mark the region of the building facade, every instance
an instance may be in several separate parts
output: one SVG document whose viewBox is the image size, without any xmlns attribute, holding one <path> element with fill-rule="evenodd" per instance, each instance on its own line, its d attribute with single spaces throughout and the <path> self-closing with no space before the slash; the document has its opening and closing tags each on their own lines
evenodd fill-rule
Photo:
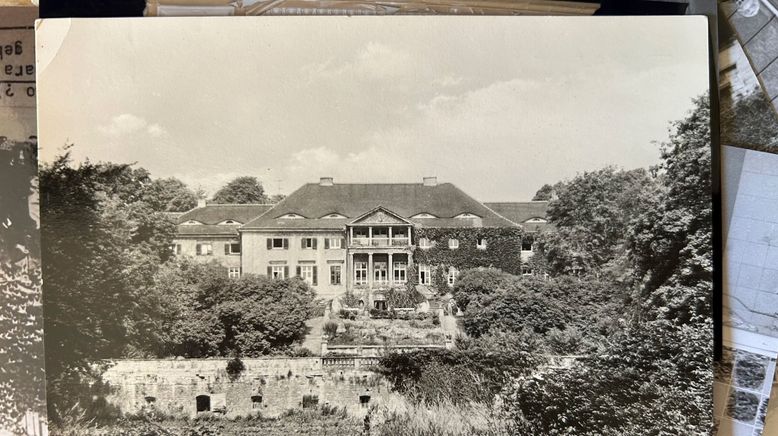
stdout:
<svg viewBox="0 0 778 436">
<path fill-rule="evenodd" d="M 308 282 L 322 299 L 333 298 L 351 291 L 372 307 L 383 308 L 382 295 L 387 290 L 400 287 L 437 287 L 454 284 L 459 271 L 466 266 L 499 267 L 520 272 L 520 264 L 532 254 L 532 234 L 546 225 L 545 211 L 547 202 L 508 203 L 481 203 L 450 183 L 438 183 L 435 177 L 426 177 L 421 184 L 337 184 L 330 178 L 323 178 L 317 183 L 306 184 L 275 205 L 203 205 L 178 217 L 177 255 L 189 255 L 202 260 L 217 259 L 229 268 L 231 276 L 247 273 L 282 279 L 297 276 Z M 443 277 L 444 283 L 434 281 L 436 274 Z"/>
</svg>

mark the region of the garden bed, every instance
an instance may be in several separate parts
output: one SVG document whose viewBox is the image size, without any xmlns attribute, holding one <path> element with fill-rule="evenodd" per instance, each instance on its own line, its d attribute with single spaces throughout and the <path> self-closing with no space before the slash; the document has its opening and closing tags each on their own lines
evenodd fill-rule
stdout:
<svg viewBox="0 0 778 436">
<path fill-rule="evenodd" d="M 329 345 L 442 345 L 445 341 L 446 335 L 440 325 L 436 314 L 418 313 L 400 313 L 394 318 L 369 318 L 361 316 L 353 320 L 347 319 L 334 319 L 328 322 L 329 327 L 324 330 L 329 336 Z M 338 325 L 335 331 L 334 325 Z"/>
</svg>

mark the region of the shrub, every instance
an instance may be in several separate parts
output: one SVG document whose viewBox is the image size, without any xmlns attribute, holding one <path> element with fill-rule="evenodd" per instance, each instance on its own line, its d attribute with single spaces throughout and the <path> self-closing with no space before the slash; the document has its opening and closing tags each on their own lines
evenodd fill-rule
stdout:
<svg viewBox="0 0 778 436">
<path fill-rule="evenodd" d="M 330 321 L 326 322 L 323 328 L 323 332 L 330 338 L 334 338 L 336 336 L 338 328 L 338 324 L 335 322 Z"/>
<path fill-rule="evenodd" d="M 352 293 L 354 292 L 349 291 L 344 294 L 341 298 L 341 302 L 343 306 L 350 308 L 355 308 L 359 307 L 359 299 Z"/>
<path fill-rule="evenodd" d="M 370 309 L 369 313 L 371 318 L 378 319 L 394 319 L 394 311 L 377 309 L 373 308 L 375 309 Z"/>
<path fill-rule="evenodd" d="M 357 316 L 356 312 L 352 310 L 341 309 L 339 312 L 339 315 L 342 319 L 355 320 Z"/>
<path fill-rule="evenodd" d="M 236 357 L 228 361 L 227 365 L 226 370 L 231 381 L 237 380 L 246 368 L 245 365 L 239 357 Z"/>
</svg>

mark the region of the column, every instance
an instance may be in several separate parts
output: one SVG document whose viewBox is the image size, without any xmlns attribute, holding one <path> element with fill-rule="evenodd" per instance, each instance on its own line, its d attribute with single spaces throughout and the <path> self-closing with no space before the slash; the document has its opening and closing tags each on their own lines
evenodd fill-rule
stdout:
<svg viewBox="0 0 778 436">
<path fill-rule="evenodd" d="M 392 246 L 393 241 L 392 240 L 393 235 L 392 234 L 392 229 L 391 225 L 388 229 L 388 233 L 389 241 L 388 245 L 391 246 Z M 391 265 L 391 260 L 390 263 Z M 391 266 L 390 267 L 391 269 Z"/>
<path fill-rule="evenodd" d="M 373 267 L 374 269 L 373 260 L 373 253 L 368 253 L 368 286 L 371 290 L 373 287 L 374 276 L 374 272 Z"/>
<path fill-rule="evenodd" d="M 346 282 L 347 290 L 350 291 L 353 289 L 354 273 L 354 252 L 349 252 L 347 256 L 346 266 L 346 270 L 344 274 Z"/>
<path fill-rule="evenodd" d="M 408 226 L 407 230 L 408 240 L 408 245 L 410 246 L 412 242 L 411 230 L 411 226 Z"/>
<path fill-rule="evenodd" d="M 373 231 L 372 227 L 369 227 L 368 244 L 370 246 L 372 246 L 372 238 L 373 234 L 372 229 Z"/>
<path fill-rule="evenodd" d="M 393 261 L 393 255 L 390 251 L 390 253 L 388 253 L 388 273 L 387 271 L 388 276 L 389 286 L 392 287 L 394 283 L 394 279 L 393 278 L 394 274 Z M 390 236 L 391 234 L 391 227 L 390 229 Z"/>
<path fill-rule="evenodd" d="M 353 244 L 353 237 L 354 239 L 353 231 L 353 227 L 349 227 L 350 237 L 347 243 L 347 245 L 349 245 Z"/>
</svg>

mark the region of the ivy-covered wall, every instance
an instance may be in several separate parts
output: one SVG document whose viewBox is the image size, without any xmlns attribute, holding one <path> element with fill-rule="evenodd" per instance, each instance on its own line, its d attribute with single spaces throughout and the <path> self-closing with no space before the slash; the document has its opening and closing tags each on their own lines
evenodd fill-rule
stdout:
<svg viewBox="0 0 778 436">
<path fill-rule="evenodd" d="M 480 267 L 490 267 L 497 268 L 512 274 L 521 274 L 521 249 L 522 229 L 518 228 L 416 228 L 414 243 L 416 247 L 413 256 L 414 262 L 420 264 L 428 264 L 432 266 L 444 266 L 432 272 L 434 286 L 442 290 L 440 280 L 445 284 L 447 266 L 453 266 L 459 270 Z M 429 248 L 419 248 L 419 242 L 420 238 L 426 238 L 433 242 L 433 246 Z M 449 239 L 458 239 L 459 247 L 455 249 L 449 249 Z M 481 249 L 476 246 L 481 239 L 486 239 L 486 249 Z"/>
</svg>

